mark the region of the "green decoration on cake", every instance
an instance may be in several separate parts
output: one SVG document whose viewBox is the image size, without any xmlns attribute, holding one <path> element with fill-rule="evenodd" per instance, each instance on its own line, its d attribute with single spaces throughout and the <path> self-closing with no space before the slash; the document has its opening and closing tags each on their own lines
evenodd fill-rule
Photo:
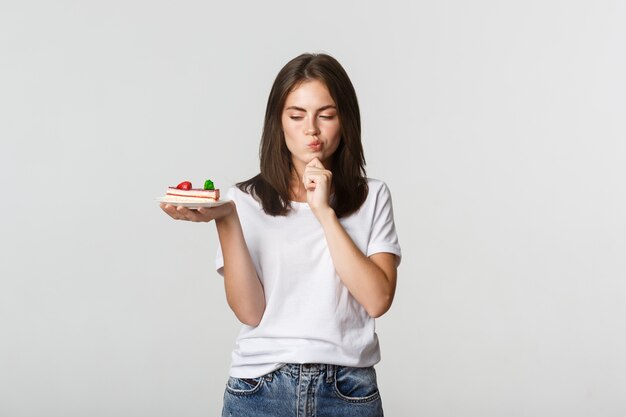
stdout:
<svg viewBox="0 0 626 417">
<path fill-rule="evenodd" d="M 215 190 L 215 187 L 213 182 L 209 179 L 210 180 L 206 180 L 204 184 L 204 190 Z"/>
</svg>

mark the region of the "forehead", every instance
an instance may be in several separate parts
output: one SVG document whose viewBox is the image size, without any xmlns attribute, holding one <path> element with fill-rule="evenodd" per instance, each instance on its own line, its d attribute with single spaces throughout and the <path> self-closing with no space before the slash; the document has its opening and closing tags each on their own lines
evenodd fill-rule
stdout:
<svg viewBox="0 0 626 417">
<path fill-rule="evenodd" d="M 336 105 L 328 89 L 324 83 L 318 80 L 308 80 L 298 84 L 291 90 L 286 99 L 285 103 L 285 107 L 293 105 L 298 105 L 299 107 L 312 106 L 317 106 Z"/>
</svg>

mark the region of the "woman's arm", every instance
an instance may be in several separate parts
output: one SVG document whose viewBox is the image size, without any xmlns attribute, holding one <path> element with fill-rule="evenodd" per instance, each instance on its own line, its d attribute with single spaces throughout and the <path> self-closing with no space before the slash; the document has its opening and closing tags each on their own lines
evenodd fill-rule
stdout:
<svg viewBox="0 0 626 417">
<path fill-rule="evenodd" d="M 371 317 L 379 317 L 390 308 L 395 293 L 397 273 L 397 260 L 395 254 L 383 252 L 366 257 L 354 243 L 339 221 L 334 211 L 329 204 L 330 186 L 332 182 L 332 173 L 324 168 L 319 159 L 315 159 L 306 166 L 303 178 L 304 185 L 307 190 L 307 202 L 323 228 L 328 246 L 337 274 L 353 296 L 364 308 Z"/>
<path fill-rule="evenodd" d="M 264 291 L 248 249 L 234 203 L 229 203 L 234 207 L 231 214 L 216 220 L 216 224 L 224 261 L 224 283 L 227 300 L 230 307 L 241 322 L 250 326 L 256 326 L 260 323 L 265 307 L 265 300 Z"/>
<path fill-rule="evenodd" d="M 250 326 L 257 326 L 261 320 L 265 307 L 265 300 L 263 288 L 258 276 L 245 241 L 235 204 L 230 202 L 221 206 L 210 208 L 202 208 L 195 210 L 162 204 L 162 209 L 172 217 L 176 219 L 198 222 L 204 222 L 215 221 L 224 261 L 224 282 L 227 301 L 230 307 L 241 322 Z"/>
<path fill-rule="evenodd" d="M 375 318 L 383 315 L 391 306 L 395 293 L 397 273 L 397 264 L 396 255 L 384 252 L 373 254 L 368 259 L 354 243 L 337 218 L 333 209 L 329 209 L 319 213 L 317 217 L 321 224 L 324 231 L 330 253 L 338 275 L 351 294 L 364 308 L 370 316 Z"/>
</svg>

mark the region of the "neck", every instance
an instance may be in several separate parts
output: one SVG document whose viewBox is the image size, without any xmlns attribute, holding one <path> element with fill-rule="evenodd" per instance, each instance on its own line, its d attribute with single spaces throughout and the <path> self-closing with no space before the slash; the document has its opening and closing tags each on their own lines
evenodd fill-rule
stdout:
<svg viewBox="0 0 626 417">
<path fill-rule="evenodd" d="M 291 200 L 297 202 L 306 202 L 307 200 L 306 190 L 302 181 L 303 173 L 303 168 L 301 172 L 295 167 L 292 171 L 291 179 L 290 184 Z"/>
</svg>

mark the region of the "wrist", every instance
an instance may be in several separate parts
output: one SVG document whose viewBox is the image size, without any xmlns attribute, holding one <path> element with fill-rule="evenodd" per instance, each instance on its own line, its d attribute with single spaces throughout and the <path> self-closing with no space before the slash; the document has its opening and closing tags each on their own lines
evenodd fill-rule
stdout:
<svg viewBox="0 0 626 417">
<path fill-rule="evenodd" d="M 216 226 L 219 228 L 227 227 L 231 227 L 233 225 L 238 223 L 238 214 L 236 209 L 236 205 L 232 202 L 230 202 L 220 207 L 227 211 L 225 214 L 215 219 Z"/>
<path fill-rule="evenodd" d="M 318 220 L 322 225 L 323 227 L 328 224 L 337 220 L 336 212 L 329 206 L 323 208 L 315 210 L 314 213 Z"/>
</svg>

